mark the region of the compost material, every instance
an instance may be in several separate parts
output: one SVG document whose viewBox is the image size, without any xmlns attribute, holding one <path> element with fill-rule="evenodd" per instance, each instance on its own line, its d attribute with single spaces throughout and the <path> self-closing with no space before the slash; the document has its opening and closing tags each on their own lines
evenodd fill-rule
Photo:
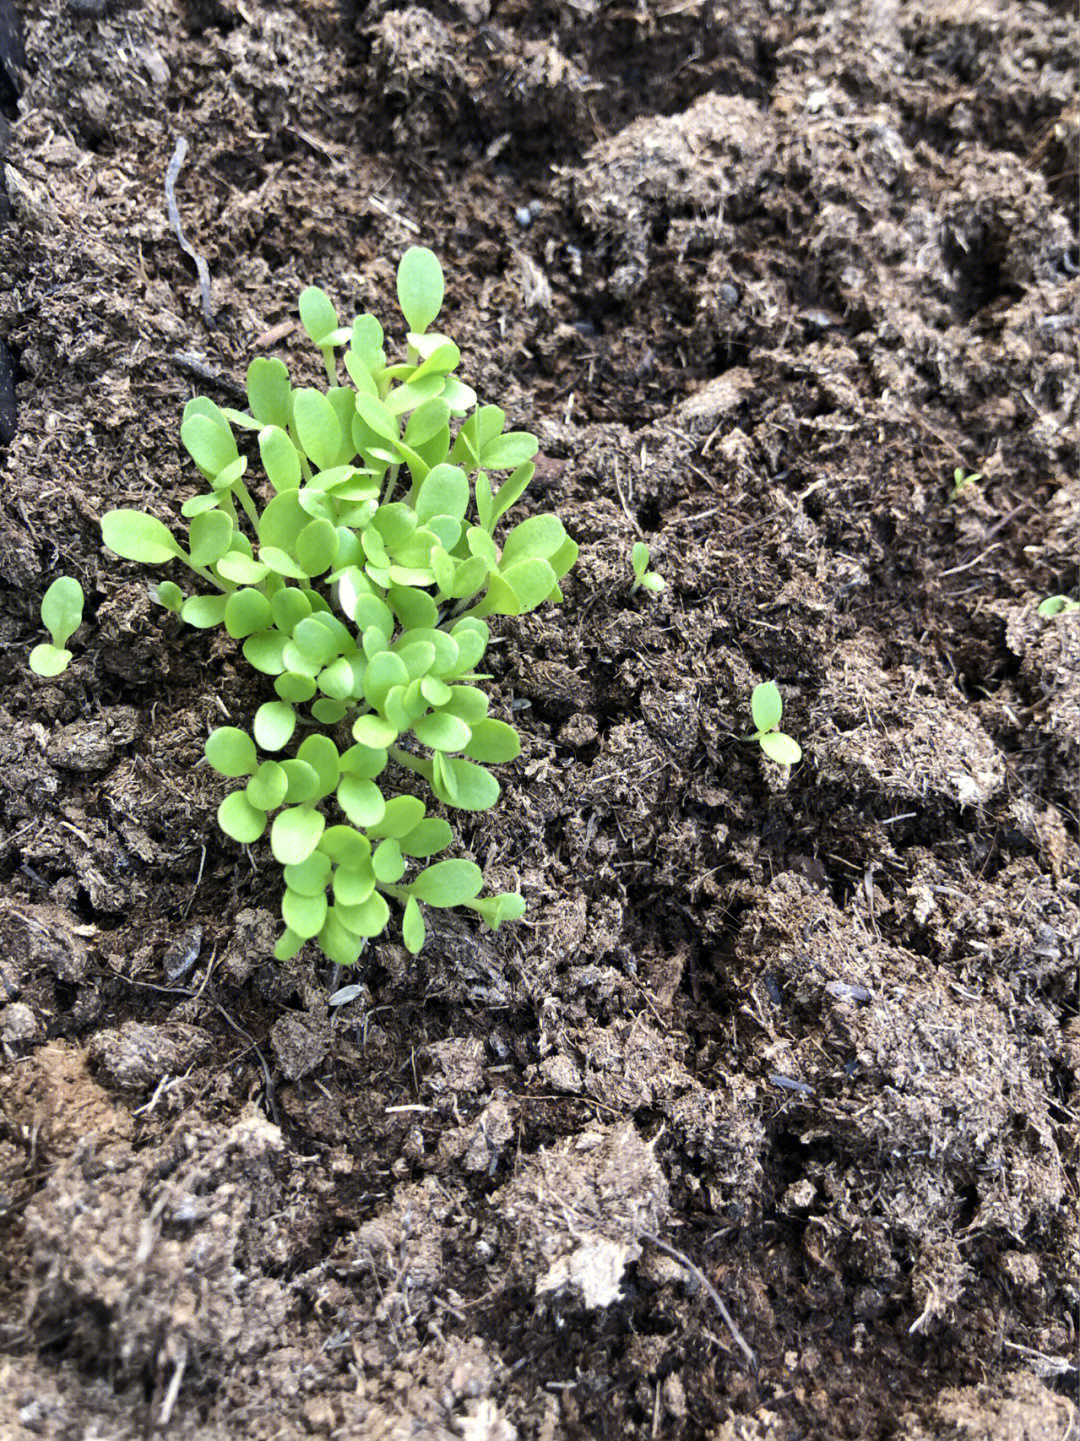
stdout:
<svg viewBox="0 0 1080 1441">
<path fill-rule="evenodd" d="M 473 1441 L 1064 1441 L 1075 1436 L 1077 1067 L 1077 768 L 1080 763 L 1080 614 L 1038 617 L 1038 601 L 1076 583 L 1078 81 L 1071 7 L 1025 0 L 730 0 L 430 0 L 426 4 L 156 0 L 134 4 L 25 0 L 22 43 L 1 6 L 0 604 L 0 1433 L 6 1438 L 422 1438 Z M 222 784 L 199 760 L 211 726 L 246 723 L 267 693 L 225 635 L 182 629 L 150 596 L 151 573 L 102 551 L 99 516 L 130 505 L 172 521 L 199 481 L 178 445 L 180 410 L 195 392 L 233 404 L 252 354 L 276 354 L 315 384 L 320 362 L 295 322 L 299 290 L 318 282 L 345 314 L 393 315 L 396 258 L 417 241 L 439 252 L 464 376 L 542 441 L 529 507 L 556 510 L 583 549 L 561 606 L 496 624 L 494 709 L 524 736 L 495 811 L 464 819 L 458 850 L 529 901 L 527 918 L 494 934 L 440 912 L 417 959 L 386 935 L 352 974 L 334 976 L 311 946 L 288 965 L 271 961 L 280 877 L 263 846 L 241 851 L 215 828 Z M 57 573 L 77 576 L 88 603 L 69 672 L 49 682 L 28 673 L 42 591 Z M 805 761 L 789 773 L 748 743 L 752 686 L 774 679 Z M 667 589 L 631 595 L 630 547 L 642 538 Z"/>
</svg>

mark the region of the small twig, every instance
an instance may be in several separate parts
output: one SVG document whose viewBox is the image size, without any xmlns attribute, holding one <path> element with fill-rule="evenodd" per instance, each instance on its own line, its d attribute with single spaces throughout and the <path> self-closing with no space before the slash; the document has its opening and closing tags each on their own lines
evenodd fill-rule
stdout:
<svg viewBox="0 0 1080 1441">
<path fill-rule="evenodd" d="M 165 190 L 169 220 L 182 250 L 194 262 L 199 281 L 204 319 L 208 327 L 213 328 L 214 318 L 211 303 L 209 270 L 204 257 L 193 248 L 184 235 L 175 195 L 175 185 L 187 154 L 188 147 L 185 137 L 180 137 L 168 166 L 165 181 Z"/>
<path fill-rule="evenodd" d="M 689 1257 L 652 1233 L 643 1232 L 642 1237 L 659 1250 L 684 1267 L 699 1283 L 713 1302 L 733 1339 L 745 1357 L 750 1368 L 756 1373 L 757 1369 L 757 1359 L 753 1350 L 744 1339 L 721 1296 L 702 1271 Z"/>
<path fill-rule="evenodd" d="M 243 385 L 231 377 L 217 372 L 209 366 L 198 356 L 184 352 L 178 352 L 171 355 L 170 359 L 175 367 L 208 384 L 216 386 L 229 395 L 246 402 L 247 393 Z"/>
<path fill-rule="evenodd" d="M 162 1404 L 158 1423 L 160 1427 L 165 1427 L 169 1424 L 180 1390 L 186 1368 L 188 1357 L 185 1347 L 179 1357 Z"/>
</svg>

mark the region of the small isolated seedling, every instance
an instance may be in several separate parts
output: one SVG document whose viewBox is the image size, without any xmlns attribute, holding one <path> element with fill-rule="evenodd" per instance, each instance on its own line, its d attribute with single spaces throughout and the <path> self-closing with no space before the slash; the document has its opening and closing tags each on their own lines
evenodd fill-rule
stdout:
<svg viewBox="0 0 1080 1441">
<path fill-rule="evenodd" d="M 1063 595 L 1054 595 L 1043 600 L 1038 607 L 1038 614 L 1042 617 L 1053 617 L 1063 613 L 1068 613 L 1080 610 L 1080 602 Z"/>
<path fill-rule="evenodd" d="M 953 473 L 953 486 L 949 495 L 949 500 L 956 500 L 967 485 L 981 480 L 983 476 L 981 472 L 966 474 L 963 467 L 957 467 Z"/>
<path fill-rule="evenodd" d="M 751 698 L 752 719 L 757 729 L 751 740 L 757 740 L 765 754 L 776 763 L 790 766 L 798 763 L 802 757 L 801 747 L 794 739 L 778 730 L 783 708 L 782 698 L 779 689 L 773 681 L 756 685 Z"/>
<path fill-rule="evenodd" d="M 41 621 L 52 638 L 52 642 L 37 645 L 31 653 L 29 661 L 31 670 L 43 677 L 56 677 L 66 670 L 73 656 L 65 644 L 82 623 L 84 600 L 84 593 L 78 581 L 70 577 L 60 577 L 49 586 L 42 600 L 41 609 Z"/>
<path fill-rule="evenodd" d="M 665 588 L 666 581 L 657 573 L 648 569 L 650 561 L 650 550 L 644 542 L 639 541 L 634 544 L 631 555 L 632 564 L 635 580 L 630 591 L 631 596 L 641 587 L 653 592 L 659 592 Z"/>
<path fill-rule="evenodd" d="M 331 298 L 313 286 L 299 298 L 302 325 L 323 358 L 329 389 L 295 387 L 281 360 L 255 357 L 247 372 L 248 411 L 223 409 L 202 396 L 188 403 L 179 435 L 209 489 L 185 501 L 186 546 L 159 519 L 133 510 L 112 511 L 102 519 L 103 541 L 118 556 L 154 565 L 179 560 L 204 586 L 189 596 L 171 579 L 157 584 L 156 599 L 193 628 L 223 626 L 254 670 L 271 679 L 276 696 L 258 707 L 250 730 L 220 727 L 206 741 L 206 758 L 218 773 L 241 783 L 218 808 L 220 829 L 239 844 L 252 845 L 266 834 L 285 882 L 277 959 L 290 959 L 311 938 L 335 964 L 350 965 L 390 921 L 389 900 L 402 908 L 401 938 L 413 954 L 425 944 L 424 908 L 468 907 L 491 928 L 522 915 L 526 904 L 517 892 L 481 897 L 483 873 L 465 858 L 426 863 L 454 841 L 451 826 L 412 794 L 385 794 L 376 781 L 391 762 L 413 773 L 449 809 L 482 812 L 496 803 L 501 787 L 488 767 L 516 759 L 521 743 L 513 727 L 490 716 L 481 663 L 489 642 L 488 616 L 519 616 L 562 598 L 560 582 L 577 560 L 578 548 L 554 514 L 534 514 L 501 534 L 501 521 L 532 480 L 538 441 L 531 433 L 505 430 L 506 414 L 454 375 L 462 355 L 453 340 L 429 329 L 441 310 L 444 288 L 440 264 L 430 250 L 414 246 L 402 258 L 396 281 L 406 334 L 396 360 L 379 319 L 368 313 L 341 327 Z M 332 735 L 348 725 L 353 743 L 341 751 Z M 339 351 L 349 383 L 339 385 Z M 257 457 L 266 481 L 248 470 Z M 241 452 L 234 427 L 250 437 Z"/>
</svg>

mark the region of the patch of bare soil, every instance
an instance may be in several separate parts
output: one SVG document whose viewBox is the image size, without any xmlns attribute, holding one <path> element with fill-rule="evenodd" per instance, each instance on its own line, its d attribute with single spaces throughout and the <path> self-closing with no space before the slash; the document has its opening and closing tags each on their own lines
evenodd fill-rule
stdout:
<svg viewBox="0 0 1080 1441">
<path fill-rule="evenodd" d="M 268 6 L 249 0 L 25 0 L 21 67 L 6 2 L 0 6 L 0 435 L 2 454 L 0 749 L 0 1434 L 7 1438 L 649 1438 L 725 1441 L 1060 1441 L 1076 1437 L 1077 767 L 1080 762 L 1080 614 L 1039 618 L 1038 600 L 1076 584 L 1078 104 L 1073 13 L 1027 0 L 847 0 L 843 3 L 457 0 Z M 227 638 L 180 630 L 148 598 L 146 573 L 103 554 L 96 520 L 117 504 L 174 517 L 195 481 L 178 454 L 178 414 L 196 390 L 230 403 L 255 349 L 315 370 L 292 321 L 302 285 L 323 283 L 344 312 L 389 313 L 396 255 L 417 237 L 440 252 L 469 378 L 543 439 L 533 504 L 557 509 L 583 549 L 562 607 L 501 625 L 496 704 L 524 733 L 497 811 L 466 822 L 460 841 L 496 886 L 521 884 L 530 913 L 495 936 L 444 913 L 416 960 L 388 938 L 371 947 L 349 1003 L 330 1007 L 327 967 L 310 954 L 275 965 L 275 870 L 259 846 L 243 854 L 215 830 L 219 783 L 198 761 L 210 726 L 249 715 L 264 696 Z M 27 672 L 42 591 L 54 573 L 77 575 L 89 601 L 72 668 L 52 683 Z M 789 775 L 745 744 L 751 687 L 774 677 L 806 760 Z M 163 177 L 180 134 L 191 148 L 176 189 L 185 230 L 210 267 L 212 326 L 167 216 Z M 629 547 L 643 535 L 668 588 L 629 597 Z M 949 497 L 956 466 L 983 476 Z"/>
</svg>

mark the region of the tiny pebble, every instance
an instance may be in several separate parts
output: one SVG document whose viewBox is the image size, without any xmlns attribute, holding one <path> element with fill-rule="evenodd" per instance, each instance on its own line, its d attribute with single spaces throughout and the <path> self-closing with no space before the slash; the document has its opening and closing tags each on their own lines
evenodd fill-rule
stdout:
<svg viewBox="0 0 1080 1441">
<path fill-rule="evenodd" d="M 719 298 L 730 308 L 735 308 L 739 305 L 741 297 L 738 287 L 730 283 L 724 283 L 719 286 Z"/>
<path fill-rule="evenodd" d="M 179 981 L 190 971 L 197 961 L 201 952 L 203 937 L 203 927 L 197 924 L 183 934 L 166 949 L 162 963 L 166 977 L 171 981 Z"/>
<path fill-rule="evenodd" d="M 336 1007 L 349 1003 L 357 999 L 363 992 L 363 986 L 353 984 L 340 988 L 329 997 L 329 1005 Z"/>
<path fill-rule="evenodd" d="M 532 213 L 530 207 L 524 206 L 516 209 L 515 213 L 515 217 L 519 225 L 523 228 L 528 228 L 532 222 Z"/>
<path fill-rule="evenodd" d="M 872 998 L 872 992 L 863 987 L 849 984 L 838 981 L 832 981 L 827 983 L 825 988 L 828 993 L 838 999 L 845 999 L 862 1002 L 869 1002 Z"/>
</svg>

